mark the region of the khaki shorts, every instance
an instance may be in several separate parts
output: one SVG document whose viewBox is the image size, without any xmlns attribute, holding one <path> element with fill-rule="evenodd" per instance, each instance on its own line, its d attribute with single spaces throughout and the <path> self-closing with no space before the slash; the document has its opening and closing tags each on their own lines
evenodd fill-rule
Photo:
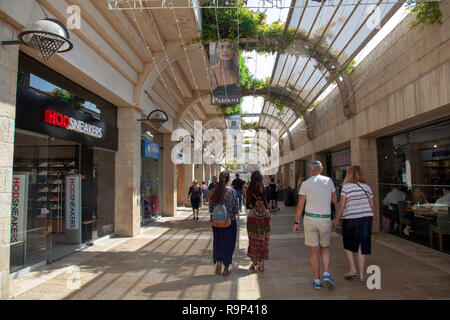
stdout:
<svg viewBox="0 0 450 320">
<path fill-rule="evenodd" d="M 316 218 L 305 216 L 303 222 L 305 238 L 305 245 L 315 247 L 319 246 L 324 247 L 328 247 L 330 244 L 330 238 L 331 228 L 332 222 L 330 218 Z"/>
</svg>

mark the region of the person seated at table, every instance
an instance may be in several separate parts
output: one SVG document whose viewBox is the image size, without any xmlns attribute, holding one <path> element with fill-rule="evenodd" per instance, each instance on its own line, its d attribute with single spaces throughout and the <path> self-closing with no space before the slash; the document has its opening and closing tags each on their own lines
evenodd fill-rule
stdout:
<svg viewBox="0 0 450 320">
<path fill-rule="evenodd" d="M 445 184 L 445 186 L 443 188 L 443 196 L 436 200 L 435 206 L 433 207 L 433 211 L 437 213 L 440 208 L 450 207 L 450 181 L 446 181 Z"/>
<path fill-rule="evenodd" d="M 428 203 L 425 196 L 423 192 L 420 188 L 414 188 L 413 191 L 412 195 L 411 204 L 413 206 L 417 204 L 421 204 L 420 205 Z M 415 228 L 414 213 L 409 211 L 404 211 L 403 213 L 403 217 L 411 221 L 411 225 L 407 225 L 403 231 L 404 234 L 408 236 L 413 232 Z"/>
<path fill-rule="evenodd" d="M 387 194 L 383 200 L 383 204 L 388 207 L 388 218 L 390 218 L 390 233 L 392 233 L 396 232 L 398 225 L 398 215 L 396 216 L 395 217 L 394 204 L 397 208 L 398 206 L 399 201 L 405 201 L 406 197 L 406 194 L 398 189 L 398 185 L 396 184 L 391 186 L 391 191 Z"/>
</svg>

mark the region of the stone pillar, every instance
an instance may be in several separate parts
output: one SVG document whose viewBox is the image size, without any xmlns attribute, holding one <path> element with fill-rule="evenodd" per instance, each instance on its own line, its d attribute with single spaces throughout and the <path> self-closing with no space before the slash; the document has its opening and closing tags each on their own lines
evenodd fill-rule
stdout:
<svg viewBox="0 0 450 320">
<path fill-rule="evenodd" d="M 186 206 L 190 206 L 190 202 L 188 201 L 187 200 L 187 195 L 190 187 L 194 178 L 194 165 L 192 164 L 185 164 L 184 171 L 184 184 L 183 193 L 184 193 L 183 197 L 185 205 Z"/>
<path fill-rule="evenodd" d="M 378 174 L 377 149 L 376 138 L 356 138 L 351 140 L 351 159 L 352 165 L 359 165 L 363 172 L 367 181 L 373 192 L 374 196 L 374 201 L 377 213 L 378 220 L 377 223 L 377 228 L 379 231 L 380 223 L 380 218 L 379 197 Z"/>
<path fill-rule="evenodd" d="M 211 180 L 211 166 L 207 164 L 204 164 L 205 170 L 204 180 L 206 184 L 209 181 L 207 180 Z"/>
<path fill-rule="evenodd" d="M 134 108 L 130 107 L 117 108 L 118 144 L 118 151 L 116 152 L 115 187 L 115 233 L 120 236 L 134 237 L 140 232 L 140 191 L 141 169 L 141 128 L 140 124 L 137 120 L 141 118 L 141 113 Z"/>
<path fill-rule="evenodd" d="M 283 189 L 287 189 L 287 188 L 290 184 L 290 167 L 289 163 L 283 166 L 283 181 L 282 186 L 283 184 Z"/>
<path fill-rule="evenodd" d="M 194 177 L 199 183 L 200 186 L 204 178 L 204 168 L 203 164 L 195 164 L 194 166 L 195 168 Z"/>
<path fill-rule="evenodd" d="M 177 209 L 177 189 L 176 185 L 177 179 L 177 166 L 172 162 L 171 155 L 172 150 L 176 142 L 171 141 L 171 133 L 163 134 L 163 157 L 164 161 L 163 168 L 163 197 L 161 207 L 162 216 L 175 216 Z"/>
<path fill-rule="evenodd" d="M 14 152 L 15 112 L 18 63 L 19 46 L 0 46 L 0 147 L 1 151 L 0 158 L 0 299 L 6 299 L 9 295 L 10 244 L 11 214 L 12 180 L 13 156 Z M 17 39 L 17 32 L 8 24 L 0 19 L 0 36 L 2 40 Z"/>
</svg>

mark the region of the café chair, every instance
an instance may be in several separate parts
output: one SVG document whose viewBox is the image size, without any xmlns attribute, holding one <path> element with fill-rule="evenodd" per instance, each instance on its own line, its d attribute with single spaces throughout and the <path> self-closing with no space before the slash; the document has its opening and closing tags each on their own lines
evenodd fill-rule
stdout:
<svg viewBox="0 0 450 320">
<path fill-rule="evenodd" d="M 446 235 L 450 235 L 450 215 L 446 212 L 439 212 L 437 216 L 436 223 L 437 224 L 431 224 L 430 227 L 430 247 L 432 247 L 433 243 L 433 235 L 435 232 L 438 236 L 439 240 L 439 245 L 440 251 L 443 251 L 443 236 Z"/>
<path fill-rule="evenodd" d="M 399 219 L 400 228 L 399 231 L 401 235 L 403 231 L 405 226 L 412 226 L 412 223 L 410 219 L 404 217 L 404 215 L 406 207 L 406 201 L 399 201 L 398 205 Z"/>
</svg>

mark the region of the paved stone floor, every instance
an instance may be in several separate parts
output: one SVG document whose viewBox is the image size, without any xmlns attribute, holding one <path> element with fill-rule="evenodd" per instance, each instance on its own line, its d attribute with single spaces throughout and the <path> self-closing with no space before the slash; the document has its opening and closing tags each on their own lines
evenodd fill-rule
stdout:
<svg viewBox="0 0 450 320">
<path fill-rule="evenodd" d="M 226 277 L 215 275 L 212 260 L 212 234 L 207 211 L 202 208 L 199 221 L 193 221 L 190 209 L 180 209 L 178 216 L 173 218 L 162 218 L 141 230 L 141 234 L 134 238 L 113 238 L 62 259 L 49 266 L 10 281 L 11 299 L 249 299 L 450 299 L 450 256 L 390 235 L 378 233 L 373 236 L 373 253 L 368 259 L 368 263 L 381 266 L 381 290 L 369 290 L 364 283 L 342 278 L 347 268 L 340 235 L 333 233 L 331 244 L 331 263 L 330 270 L 337 284 L 335 289 L 314 290 L 311 285 L 312 274 L 309 263 L 309 250 L 304 244 L 303 235 L 292 234 L 292 223 L 295 212 L 293 207 L 288 207 L 273 215 L 270 254 L 264 273 L 248 274 L 250 260 L 245 256 L 248 243 L 245 227 L 245 213 L 239 217 L 239 232 L 230 276 Z"/>
</svg>

